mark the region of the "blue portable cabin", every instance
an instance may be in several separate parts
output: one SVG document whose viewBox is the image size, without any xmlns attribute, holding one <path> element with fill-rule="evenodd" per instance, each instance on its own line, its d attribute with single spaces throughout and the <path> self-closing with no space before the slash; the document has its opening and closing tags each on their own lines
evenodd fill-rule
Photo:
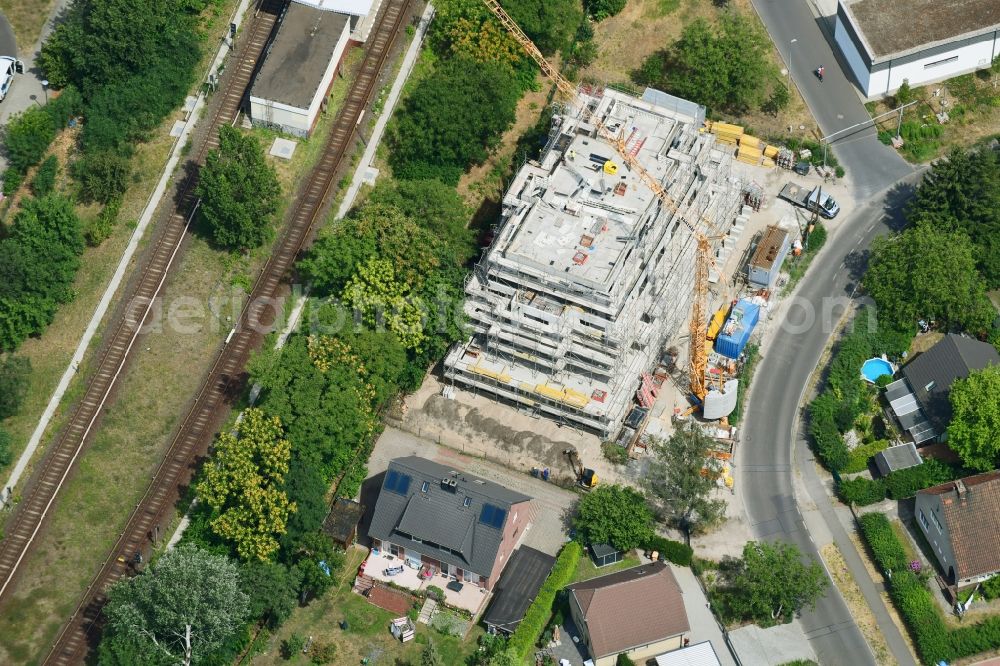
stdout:
<svg viewBox="0 0 1000 666">
<path fill-rule="evenodd" d="M 760 312 L 760 306 L 746 300 L 740 300 L 733 307 L 728 318 L 716 340 L 715 347 L 717 352 L 729 358 L 735 359 L 739 357 L 748 342 L 753 331 L 759 320 Z"/>
</svg>

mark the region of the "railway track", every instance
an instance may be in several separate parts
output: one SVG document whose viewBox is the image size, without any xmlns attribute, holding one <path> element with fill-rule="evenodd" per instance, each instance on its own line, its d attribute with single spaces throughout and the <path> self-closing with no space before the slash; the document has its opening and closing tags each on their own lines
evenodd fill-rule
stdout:
<svg viewBox="0 0 1000 666">
<path fill-rule="evenodd" d="M 192 168 L 178 187 L 175 207 L 146 256 L 141 271 L 130 286 L 120 317 L 111 325 L 82 398 L 73 408 L 69 420 L 33 474 L 0 542 L 0 601 L 12 592 L 12 582 L 53 506 L 57 495 L 84 449 L 104 408 L 138 338 L 140 327 L 165 281 L 170 268 L 177 256 L 197 204 L 195 194 L 198 169 Z M 208 151 L 218 146 L 218 127 L 236 120 L 246 90 L 285 0 L 262 0 L 246 24 L 245 36 L 224 79 L 226 85 L 208 126 L 206 138 L 188 165 L 202 165 Z"/>
<path fill-rule="evenodd" d="M 132 513 L 121 536 L 94 579 L 45 660 L 44 664 L 77 664 L 85 659 L 90 640 L 95 639 L 107 588 L 132 570 L 130 559 L 137 552 L 147 553 L 160 525 L 165 525 L 173 511 L 180 484 L 188 482 L 198 458 L 206 453 L 214 435 L 216 424 L 245 384 L 244 367 L 251 352 L 263 339 L 259 324 L 267 324 L 274 313 L 271 304 L 321 215 L 367 105 L 371 98 L 392 45 L 402 26 L 410 0 L 387 0 L 374 30 L 367 42 L 365 55 L 356 79 L 337 117 L 319 162 L 298 192 L 276 247 L 255 283 L 237 324 L 220 351 L 210 372 L 175 435 L 166 454 L 138 506 Z M 192 201 L 190 217 L 198 202 Z"/>
</svg>

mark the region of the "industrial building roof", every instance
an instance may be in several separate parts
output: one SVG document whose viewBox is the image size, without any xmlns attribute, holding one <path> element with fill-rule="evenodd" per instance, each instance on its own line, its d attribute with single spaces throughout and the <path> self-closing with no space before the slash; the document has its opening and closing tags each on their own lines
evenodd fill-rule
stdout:
<svg viewBox="0 0 1000 666">
<path fill-rule="evenodd" d="M 285 104 L 298 109 L 309 109 L 317 93 L 326 92 L 319 90 L 330 62 L 336 55 L 337 46 L 345 30 L 349 30 L 350 17 L 340 13 L 322 10 L 293 1 L 288 7 L 251 89 L 251 95 L 262 100 Z"/>
<path fill-rule="evenodd" d="M 1000 4 L 995 0 L 840 0 L 842 4 L 861 32 L 874 58 L 884 59 L 889 56 L 897 57 L 952 41 L 994 31 L 1000 27 Z"/>
<path fill-rule="evenodd" d="M 325 11 L 330 11 L 357 16 L 367 16 L 370 12 L 375 0 L 293 0 L 294 3 L 301 4 L 319 9 Z"/>
<path fill-rule="evenodd" d="M 375 507 L 369 532 L 370 537 L 391 542 L 487 577 L 492 571 L 510 508 L 531 498 L 493 483 L 416 456 L 393 459 L 389 464 Z M 455 480 L 455 486 L 446 487 L 446 480 Z"/>
<path fill-rule="evenodd" d="M 638 646 L 651 644 L 686 632 L 690 629 L 681 590 L 669 566 L 661 562 L 654 562 L 574 584 L 567 588 L 576 599 L 584 618 L 595 658 L 621 653 Z"/>
<path fill-rule="evenodd" d="M 956 581 L 980 575 L 1000 571 L 1000 551 L 997 547 L 997 536 L 1000 532 L 1000 471 L 992 471 L 939 485 L 919 491 L 918 495 L 940 495 L 942 516 L 948 528 L 948 533 L 955 557 Z"/>
<path fill-rule="evenodd" d="M 530 547 L 521 546 L 510 559 L 494 590 L 494 596 L 490 606 L 483 618 L 483 623 L 508 633 L 513 632 L 522 619 L 555 564 L 555 558 Z"/>
<path fill-rule="evenodd" d="M 958 379 L 966 378 L 973 371 L 982 369 L 988 366 L 1000 364 L 1000 355 L 992 345 L 956 334 L 948 334 L 931 348 L 917 356 L 902 368 L 902 372 L 926 416 L 940 427 L 946 427 L 951 418 L 952 412 L 948 394 L 951 385 Z"/>
</svg>

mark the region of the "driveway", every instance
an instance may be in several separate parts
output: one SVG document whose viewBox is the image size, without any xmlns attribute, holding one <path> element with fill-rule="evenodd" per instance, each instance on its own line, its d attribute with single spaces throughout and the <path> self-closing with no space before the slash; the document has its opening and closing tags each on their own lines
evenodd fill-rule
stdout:
<svg viewBox="0 0 1000 666">
<path fill-rule="evenodd" d="M 378 477 L 387 469 L 389 461 L 398 457 L 417 455 L 444 465 L 449 465 L 532 497 L 530 525 L 526 532 L 522 543 L 551 555 L 556 555 L 568 538 L 566 519 L 570 509 L 579 497 L 576 493 L 518 472 L 499 464 L 465 455 L 459 452 L 392 427 L 386 427 L 376 444 L 368 463 L 369 478 Z M 366 483 L 366 488 L 362 490 L 365 505 L 374 506 L 373 497 L 377 496 L 377 489 Z"/>
<path fill-rule="evenodd" d="M 811 4 L 805 0 L 751 0 L 785 61 L 793 79 L 825 136 L 871 119 L 854 85 L 843 70 L 826 33 L 821 30 L 819 22 L 825 20 L 814 15 Z M 857 199 L 865 199 L 886 189 L 913 171 L 913 167 L 900 157 L 895 150 L 880 143 L 875 130 L 869 127 L 862 130 L 855 130 L 836 134 L 831 140 L 836 155 L 847 171 Z M 812 72 L 821 65 L 826 67 L 824 81 L 820 82 Z"/>
</svg>

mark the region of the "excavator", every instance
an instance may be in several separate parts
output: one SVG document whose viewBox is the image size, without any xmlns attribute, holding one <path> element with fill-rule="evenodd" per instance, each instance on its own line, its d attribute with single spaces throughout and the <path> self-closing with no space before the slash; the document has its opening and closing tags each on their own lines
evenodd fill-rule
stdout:
<svg viewBox="0 0 1000 666">
<path fill-rule="evenodd" d="M 576 477 L 578 486 L 586 490 L 590 490 L 598 485 L 598 477 L 595 471 L 589 468 L 584 468 L 576 448 L 567 448 L 564 452 Z"/>
</svg>

